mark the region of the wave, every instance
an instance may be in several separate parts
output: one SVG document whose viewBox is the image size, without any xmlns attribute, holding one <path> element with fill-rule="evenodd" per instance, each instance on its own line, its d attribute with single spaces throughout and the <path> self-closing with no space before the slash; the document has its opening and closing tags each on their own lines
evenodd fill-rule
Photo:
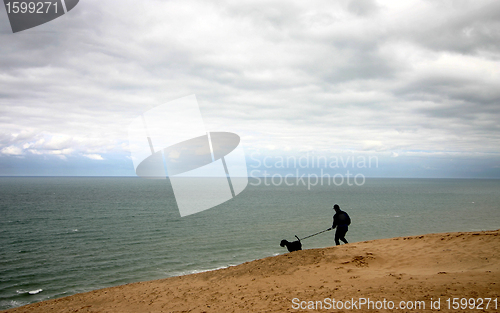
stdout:
<svg viewBox="0 0 500 313">
<path fill-rule="evenodd" d="M 43 291 L 43 289 L 39 288 L 41 289 L 30 290 L 32 291 L 27 291 L 23 289 L 16 290 L 16 293 L 19 295 L 27 294 L 31 295 L 35 295 Z"/>
<path fill-rule="evenodd" d="M 37 290 L 28 291 L 28 294 L 33 295 L 37 294 L 43 291 L 43 289 L 35 289 Z"/>
<path fill-rule="evenodd" d="M 0 301 L 0 310 L 14 308 L 29 304 L 29 302 L 12 300 L 7 300 L 5 301 Z"/>
</svg>

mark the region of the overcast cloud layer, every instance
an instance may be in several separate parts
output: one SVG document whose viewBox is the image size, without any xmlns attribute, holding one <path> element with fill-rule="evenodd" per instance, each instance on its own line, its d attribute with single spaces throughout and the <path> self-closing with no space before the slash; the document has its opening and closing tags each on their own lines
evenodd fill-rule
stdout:
<svg viewBox="0 0 500 313">
<path fill-rule="evenodd" d="M 370 0 L 344 1 L 113 1 L 82 0 L 71 12 L 47 24 L 15 34 L 11 32 L 4 6 L 0 11 L 0 175 L 135 175 L 127 146 L 127 125 L 145 110 L 180 97 L 195 93 L 208 131 L 231 131 L 240 135 L 251 167 L 254 159 L 281 155 L 378 156 L 381 168 L 367 172 L 373 176 L 448 177 L 500 177 L 500 1 L 374 1 Z"/>
</svg>

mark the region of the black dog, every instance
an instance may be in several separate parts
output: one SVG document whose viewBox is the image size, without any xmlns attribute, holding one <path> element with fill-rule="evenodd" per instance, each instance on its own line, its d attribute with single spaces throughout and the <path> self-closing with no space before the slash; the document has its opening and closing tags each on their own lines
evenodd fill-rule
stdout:
<svg viewBox="0 0 500 313">
<path fill-rule="evenodd" d="M 286 240 L 282 240 L 280 244 L 281 247 L 285 247 L 286 246 L 289 252 L 298 251 L 298 250 L 302 250 L 302 246 L 300 240 L 297 236 L 294 236 L 298 239 L 297 241 L 289 242 Z"/>
</svg>

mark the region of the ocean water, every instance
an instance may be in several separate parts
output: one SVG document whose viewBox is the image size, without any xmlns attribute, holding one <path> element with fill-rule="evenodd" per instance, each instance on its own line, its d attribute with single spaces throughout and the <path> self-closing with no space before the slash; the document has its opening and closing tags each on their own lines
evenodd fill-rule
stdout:
<svg viewBox="0 0 500 313">
<path fill-rule="evenodd" d="M 332 220 L 332 205 L 337 202 L 351 216 L 352 222 L 346 237 L 351 242 L 399 236 L 440 232 L 492 230 L 500 228 L 500 180 L 450 179 L 382 179 L 368 178 L 363 186 L 315 186 L 310 189 L 300 184 L 291 185 L 267 186 L 252 179 L 245 191 L 228 202 L 197 214 L 180 218 L 169 180 L 151 180 L 136 178 L 42 177 L 2 177 L 0 183 L 0 310 L 44 300 L 126 283 L 156 279 L 221 268 L 287 252 L 278 245 L 281 239 L 294 240 L 294 235 L 304 237 L 330 227 Z M 328 232 L 303 240 L 303 248 L 308 249 L 334 245 L 332 232 Z"/>
</svg>

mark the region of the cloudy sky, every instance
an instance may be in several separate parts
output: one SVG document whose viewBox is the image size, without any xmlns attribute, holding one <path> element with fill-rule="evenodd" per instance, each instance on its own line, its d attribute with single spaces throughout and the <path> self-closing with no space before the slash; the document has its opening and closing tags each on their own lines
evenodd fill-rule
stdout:
<svg viewBox="0 0 500 313">
<path fill-rule="evenodd" d="M 412 177 L 500 177 L 500 2 L 476 0 L 377 1 L 373 0 L 305 1 L 239 1 L 82 0 L 74 9 L 56 20 L 13 35 L 4 6 L 0 11 L 0 175 L 135 175 L 128 147 L 127 126 L 141 113 L 161 104 L 187 95 L 196 94 L 207 131 L 230 131 L 240 135 L 250 168 L 256 168 L 262 159 L 305 155 L 348 158 L 377 157 L 379 166 L 364 170 L 367 176 Z"/>
</svg>

